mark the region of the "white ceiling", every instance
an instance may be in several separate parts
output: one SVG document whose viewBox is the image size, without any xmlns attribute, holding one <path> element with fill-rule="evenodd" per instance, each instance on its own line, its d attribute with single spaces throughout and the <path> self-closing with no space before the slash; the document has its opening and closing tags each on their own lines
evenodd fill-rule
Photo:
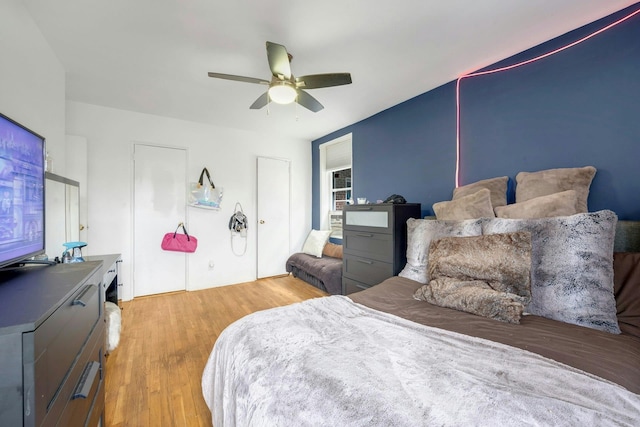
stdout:
<svg viewBox="0 0 640 427">
<path fill-rule="evenodd" d="M 465 72 L 473 71 L 633 4 L 637 0 L 325 0 L 313 2 L 301 0 L 230 0 L 24 0 L 33 18 L 66 70 L 66 95 L 69 100 L 259 132 L 280 132 L 288 136 L 312 140 L 356 122 L 450 81 Z M 301 107 L 270 104 L 270 109 L 250 110 L 249 106 L 264 92 L 266 86 L 208 78 L 207 71 L 270 79 L 265 48 L 265 40 L 283 44 L 293 56 L 292 71 L 297 76 L 329 72 L 351 72 L 353 81 L 351 85 L 308 91 L 326 107 L 314 114 Z"/>
</svg>

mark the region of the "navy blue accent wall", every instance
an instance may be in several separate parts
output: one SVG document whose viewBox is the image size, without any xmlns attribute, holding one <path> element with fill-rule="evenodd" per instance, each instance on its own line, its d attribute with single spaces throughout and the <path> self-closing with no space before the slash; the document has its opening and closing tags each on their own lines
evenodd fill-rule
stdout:
<svg viewBox="0 0 640 427">
<path fill-rule="evenodd" d="M 515 175 L 521 171 L 534 171 L 552 168 L 594 165 L 598 170 L 592 184 L 588 203 L 590 210 L 611 209 L 622 219 L 640 220 L 640 14 L 572 48 L 528 65 L 496 74 L 463 79 L 461 83 L 461 185 L 483 179 L 506 175 L 510 177 L 509 201 L 514 202 Z M 456 128 L 455 85 L 453 81 L 313 142 L 313 228 L 319 227 L 318 145 L 350 132 L 353 136 L 353 195 L 374 201 L 395 193 L 402 194 L 410 202 L 422 202 L 424 214 L 432 214 L 431 205 L 436 202 L 450 199 L 455 184 Z M 488 67 L 492 69 L 530 59 L 566 45 L 627 15 L 640 7 L 639 3 L 631 7 Z"/>
</svg>

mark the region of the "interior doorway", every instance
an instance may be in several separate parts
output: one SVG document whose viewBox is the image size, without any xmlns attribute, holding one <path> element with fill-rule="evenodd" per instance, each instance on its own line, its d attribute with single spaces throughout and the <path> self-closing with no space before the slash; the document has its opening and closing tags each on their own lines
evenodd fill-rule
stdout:
<svg viewBox="0 0 640 427">
<path fill-rule="evenodd" d="M 183 290 L 187 290 L 187 254 L 179 252 L 168 252 L 161 249 L 160 244 L 164 234 L 175 229 L 180 222 L 186 222 L 187 154 L 185 149 L 158 146 L 136 143 L 134 147 L 134 203 L 133 276 L 134 297 Z"/>
<path fill-rule="evenodd" d="M 257 157 L 257 277 L 261 278 L 287 274 L 285 265 L 290 253 L 290 160 L 261 157 Z"/>
</svg>

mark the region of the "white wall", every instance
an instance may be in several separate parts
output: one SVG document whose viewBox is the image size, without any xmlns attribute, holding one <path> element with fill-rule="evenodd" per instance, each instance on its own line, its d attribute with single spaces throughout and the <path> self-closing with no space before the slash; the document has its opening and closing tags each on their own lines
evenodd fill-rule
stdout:
<svg viewBox="0 0 640 427">
<path fill-rule="evenodd" d="M 256 273 L 256 245 L 255 224 L 249 229 L 247 254 L 237 258 L 231 251 L 227 224 L 236 201 L 240 201 L 251 222 L 255 221 L 256 179 L 256 156 L 288 158 L 292 161 L 291 250 L 299 250 L 311 225 L 311 151 L 309 142 L 256 134 L 235 130 L 65 101 L 65 71 L 32 19 L 22 0 L 1 0 L 0 6 L 0 111 L 47 138 L 47 149 L 53 159 L 53 172 L 65 177 L 76 165 L 66 166 L 73 161 L 83 162 L 84 155 L 66 150 L 65 135 L 72 135 L 76 138 L 87 138 L 88 170 L 86 188 L 88 192 L 87 246 L 82 253 L 88 255 L 123 253 L 123 280 L 122 299 L 132 299 L 132 176 L 131 147 L 134 142 L 140 142 L 189 148 L 189 170 L 195 180 L 202 166 L 208 166 L 216 183 L 226 189 L 222 212 L 199 211 L 190 207 L 189 229 L 201 242 L 198 253 L 189 256 L 189 289 L 196 289 L 254 280 Z M 212 271 L 208 266 L 210 258 L 216 263 Z"/>
<path fill-rule="evenodd" d="M 194 208 L 188 208 L 188 230 L 199 239 L 198 251 L 189 255 L 189 277 L 188 288 L 192 290 L 251 281 L 256 279 L 256 156 L 274 157 L 290 159 L 292 167 L 291 210 L 291 250 L 299 250 L 311 226 L 311 150 L 309 141 L 260 134 L 74 102 L 67 102 L 66 120 L 68 133 L 86 138 L 88 155 L 88 245 L 82 252 L 87 255 L 118 253 L 123 255 L 123 286 L 120 297 L 125 300 L 133 298 L 132 250 L 133 222 L 132 197 L 133 183 L 132 145 L 137 142 L 166 146 L 188 148 L 188 173 L 194 182 L 204 166 L 208 168 L 216 185 L 224 188 L 223 209 L 219 212 Z M 249 219 L 248 248 L 245 255 L 238 257 L 231 250 L 228 223 L 236 201 L 240 202 Z M 209 260 L 215 261 L 215 268 L 209 269 Z M 159 245 L 162 236 L 157 236 Z"/>
<path fill-rule="evenodd" d="M 22 0 L 1 0 L 0 5 L 0 112 L 45 137 L 47 141 L 47 149 L 53 159 L 53 172 L 63 174 L 65 167 L 65 71 L 30 16 Z"/>
</svg>

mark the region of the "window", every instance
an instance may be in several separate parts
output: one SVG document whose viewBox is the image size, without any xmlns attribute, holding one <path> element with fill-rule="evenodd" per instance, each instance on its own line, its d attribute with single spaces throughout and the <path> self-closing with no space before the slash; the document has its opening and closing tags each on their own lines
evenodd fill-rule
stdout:
<svg viewBox="0 0 640 427">
<path fill-rule="evenodd" d="M 320 207 L 321 229 L 332 229 L 331 237 L 342 239 L 342 210 L 348 200 L 352 200 L 352 178 L 351 133 L 336 140 L 320 145 L 320 188 L 321 200 Z"/>
<path fill-rule="evenodd" d="M 351 178 L 351 168 L 347 168 L 331 172 L 332 177 L 331 200 L 330 213 L 329 211 L 330 221 L 330 228 L 332 231 L 331 237 L 342 238 L 342 211 L 347 201 L 352 199 Z"/>
<path fill-rule="evenodd" d="M 331 211 L 341 211 L 346 202 L 352 198 L 351 193 L 351 168 L 348 168 L 332 172 L 332 200 Z"/>
</svg>

